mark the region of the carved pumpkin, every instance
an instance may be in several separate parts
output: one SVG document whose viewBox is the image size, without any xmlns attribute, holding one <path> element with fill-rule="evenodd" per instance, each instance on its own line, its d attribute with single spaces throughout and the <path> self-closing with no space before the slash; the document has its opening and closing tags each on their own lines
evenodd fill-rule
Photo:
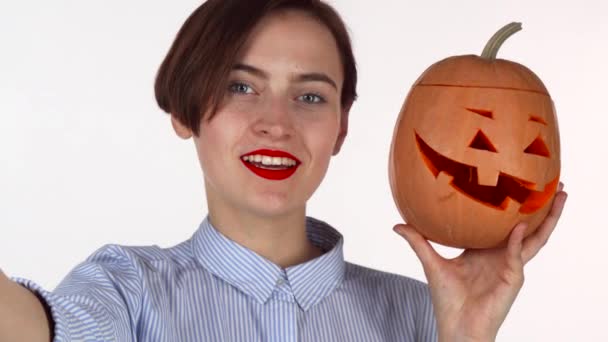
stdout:
<svg viewBox="0 0 608 342">
<path fill-rule="evenodd" d="M 506 240 L 514 226 L 521 221 L 528 222 L 528 235 L 536 229 L 549 211 L 559 181 L 560 165 L 559 133 L 552 99 L 542 82 L 533 72 L 521 64 L 496 58 L 496 53 L 506 38 L 521 29 L 521 24 L 512 23 L 497 32 L 488 43 L 481 56 L 470 55 L 449 57 L 430 66 L 419 78 L 410 90 L 396 123 L 390 152 L 389 175 L 393 197 L 402 217 L 428 239 L 444 245 L 465 248 L 485 248 L 495 246 Z"/>
</svg>

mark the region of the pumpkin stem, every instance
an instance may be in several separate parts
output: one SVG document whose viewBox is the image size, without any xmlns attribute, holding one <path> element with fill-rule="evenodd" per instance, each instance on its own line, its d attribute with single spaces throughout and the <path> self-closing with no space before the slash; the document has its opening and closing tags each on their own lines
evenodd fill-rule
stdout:
<svg viewBox="0 0 608 342">
<path fill-rule="evenodd" d="M 492 61 L 496 59 L 497 53 L 500 48 L 506 39 L 507 39 L 512 35 L 522 29 L 522 24 L 517 22 L 513 22 L 508 24 L 503 27 L 492 36 L 486 45 L 481 55 L 482 58 Z"/>
</svg>

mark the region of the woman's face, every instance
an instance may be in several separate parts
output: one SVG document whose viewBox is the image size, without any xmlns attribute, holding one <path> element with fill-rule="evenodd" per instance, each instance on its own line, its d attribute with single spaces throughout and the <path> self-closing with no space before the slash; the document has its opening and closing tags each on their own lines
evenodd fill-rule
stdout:
<svg viewBox="0 0 608 342">
<path fill-rule="evenodd" d="M 252 32 L 230 75 L 230 82 L 223 104 L 212 120 L 201 120 L 199 136 L 194 138 L 205 181 L 210 209 L 228 212 L 241 212 L 258 217 L 274 217 L 303 211 L 305 204 L 319 185 L 325 175 L 331 156 L 338 151 L 346 131 L 346 122 L 341 122 L 341 117 L 348 113 L 341 106 L 343 71 L 336 42 L 329 30 L 321 23 L 301 12 L 290 11 L 270 15 L 262 20 Z"/>
</svg>

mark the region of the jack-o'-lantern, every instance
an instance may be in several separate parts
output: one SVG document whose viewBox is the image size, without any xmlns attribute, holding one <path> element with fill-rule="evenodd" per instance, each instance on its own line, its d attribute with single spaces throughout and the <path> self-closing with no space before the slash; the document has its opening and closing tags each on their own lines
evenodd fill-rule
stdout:
<svg viewBox="0 0 608 342">
<path fill-rule="evenodd" d="M 507 239 L 514 226 L 519 222 L 528 222 L 527 235 L 536 229 L 548 213 L 559 181 L 560 165 L 560 148 L 558 127 L 553 102 L 541 80 L 525 66 L 508 60 L 496 59 L 497 50 L 509 36 L 521 29 L 521 23 L 511 23 L 500 30 L 491 38 L 481 56 L 470 55 L 449 57 L 430 66 L 419 78 L 409 92 L 396 123 L 390 152 L 389 175 L 393 197 L 402 217 L 428 239 L 444 245 L 465 248 L 485 248 L 499 245 Z"/>
</svg>

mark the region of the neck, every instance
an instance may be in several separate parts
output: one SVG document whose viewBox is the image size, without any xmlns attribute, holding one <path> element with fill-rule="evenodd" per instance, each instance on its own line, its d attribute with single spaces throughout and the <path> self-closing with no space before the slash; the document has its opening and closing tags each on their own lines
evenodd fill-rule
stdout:
<svg viewBox="0 0 608 342">
<path fill-rule="evenodd" d="M 215 205 L 213 201 L 208 199 L 209 209 L 209 218 L 212 225 L 221 233 L 230 239 L 262 256 L 282 268 L 297 265 L 315 258 L 322 254 L 321 250 L 313 245 L 308 239 L 306 233 L 306 224 L 305 207 L 283 216 L 260 216 L 238 210 L 233 210 L 223 205 Z"/>
</svg>

